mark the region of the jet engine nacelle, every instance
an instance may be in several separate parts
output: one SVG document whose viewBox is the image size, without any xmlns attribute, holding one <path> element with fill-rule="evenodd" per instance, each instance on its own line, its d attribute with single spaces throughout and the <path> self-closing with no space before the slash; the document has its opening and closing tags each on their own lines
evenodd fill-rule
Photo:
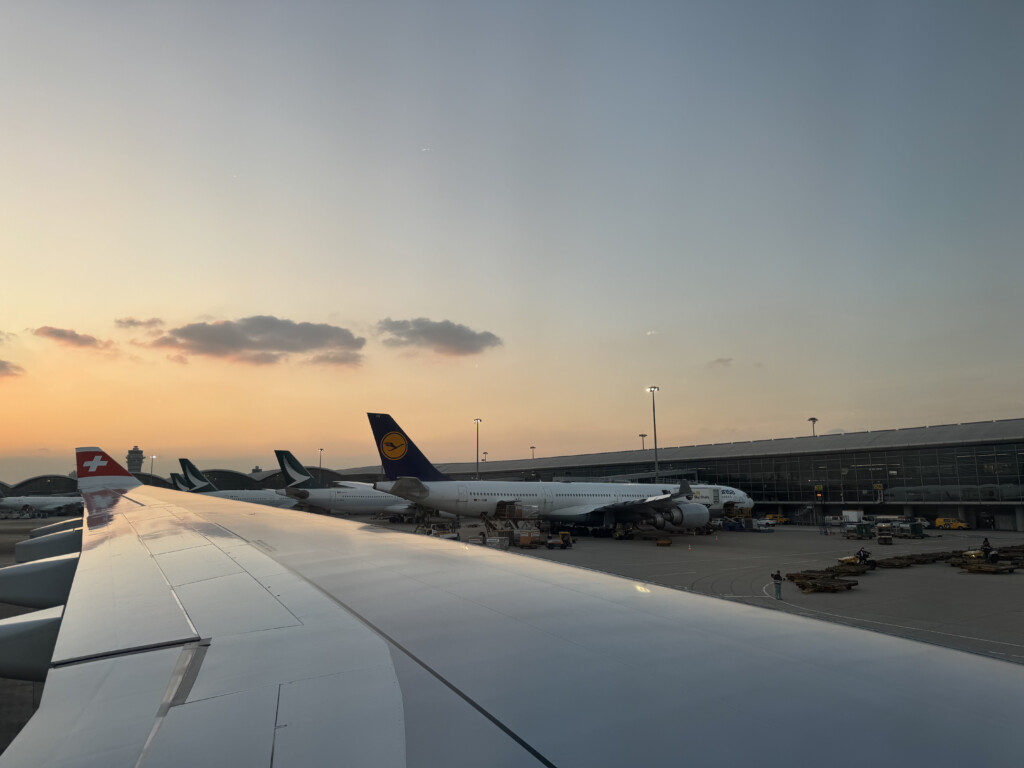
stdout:
<svg viewBox="0 0 1024 768">
<path fill-rule="evenodd" d="M 698 528 L 707 525 L 710 519 L 710 514 L 707 508 L 703 505 L 695 503 L 684 503 L 673 507 L 669 513 L 669 518 L 673 526 L 681 528 Z M 657 528 L 657 522 L 655 524 Z"/>
</svg>

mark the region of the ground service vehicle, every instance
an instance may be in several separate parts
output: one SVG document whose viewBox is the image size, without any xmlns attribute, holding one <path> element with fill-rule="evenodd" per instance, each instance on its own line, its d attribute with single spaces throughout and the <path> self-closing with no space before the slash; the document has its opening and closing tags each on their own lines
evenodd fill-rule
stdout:
<svg viewBox="0 0 1024 768">
<path fill-rule="evenodd" d="M 559 535 L 549 537 L 546 543 L 546 547 L 549 549 L 553 549 L 557 546 L 561 549 L 571 548 L 573 544 L 573 540 L 569 531 L 562 531 L 557 534 Z"/>
<path fill-rule="evenodd" d="M 935 527 L 937 528 L 957 530 L 968 530 L 969 526 L 963 521 L 956 518 L 942 517 L 936 518 Z"/>
</svg>

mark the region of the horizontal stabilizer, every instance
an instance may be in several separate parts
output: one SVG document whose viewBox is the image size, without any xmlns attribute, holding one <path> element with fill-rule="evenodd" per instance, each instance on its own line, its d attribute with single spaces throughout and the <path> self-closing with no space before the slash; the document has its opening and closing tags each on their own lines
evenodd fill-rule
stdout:
<svg viewBox="0 0 1024 768">
<path fill-rule="evenodd" d="M 394 495 L 417 502 L 424 500 L 429 496 L 429 490 L 425 484 L 417 478 L 411 477 L 401 477 L 394 482 L 388 492 Z"/>
</svg>

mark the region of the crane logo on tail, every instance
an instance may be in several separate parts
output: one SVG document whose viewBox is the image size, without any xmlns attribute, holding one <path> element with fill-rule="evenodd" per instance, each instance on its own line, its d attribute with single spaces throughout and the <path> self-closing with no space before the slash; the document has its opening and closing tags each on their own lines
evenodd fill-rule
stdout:
<svg viewBox="0 0 1024 768">
<path fill-rule="evenodd" d="M 388 432 L 381 440 L 380 445 L 380 450 L 382 455 L 391 460 L 398 460 L 405 456 L 408 449 L 408 443 L 404 435 L 398 432 Z"/>
</svg>

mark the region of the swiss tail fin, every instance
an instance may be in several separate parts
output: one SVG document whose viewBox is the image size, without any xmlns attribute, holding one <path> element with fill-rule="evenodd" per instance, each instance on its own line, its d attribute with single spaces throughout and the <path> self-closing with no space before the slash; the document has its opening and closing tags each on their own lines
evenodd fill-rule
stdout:
<svg viewBox="0 0 1024 768">
<path fill-rule="evenodd" d="M 285 487 L 289 489 L 316 489 L 322 487 L 289 450 L 274 450 L 285 481 Z"/>
<path fill-rule="evenodd" d="M 435 468 L 389 414 L 367 413 L 386 477 L 390 480 L 395 480 L 401 477 L 413 477 L 425 482 L 451 480 Z"/>
<path fill-rule="evenodd" d="M 142 485 L 136 478 L 102 449 L 95 447 L 78 447 L 76 451 L 76 457 L 78 488 L 83 494 L 106 490 L 123 491 Z"/>
<path fill-rule="evenodd" d="M 200 493 L 216 491 L 217 487 L 187 458 L 179 458 L 179 462 L 183 471 L 185 483 L 188 485 L 187 490 Z"/>
</svg>

